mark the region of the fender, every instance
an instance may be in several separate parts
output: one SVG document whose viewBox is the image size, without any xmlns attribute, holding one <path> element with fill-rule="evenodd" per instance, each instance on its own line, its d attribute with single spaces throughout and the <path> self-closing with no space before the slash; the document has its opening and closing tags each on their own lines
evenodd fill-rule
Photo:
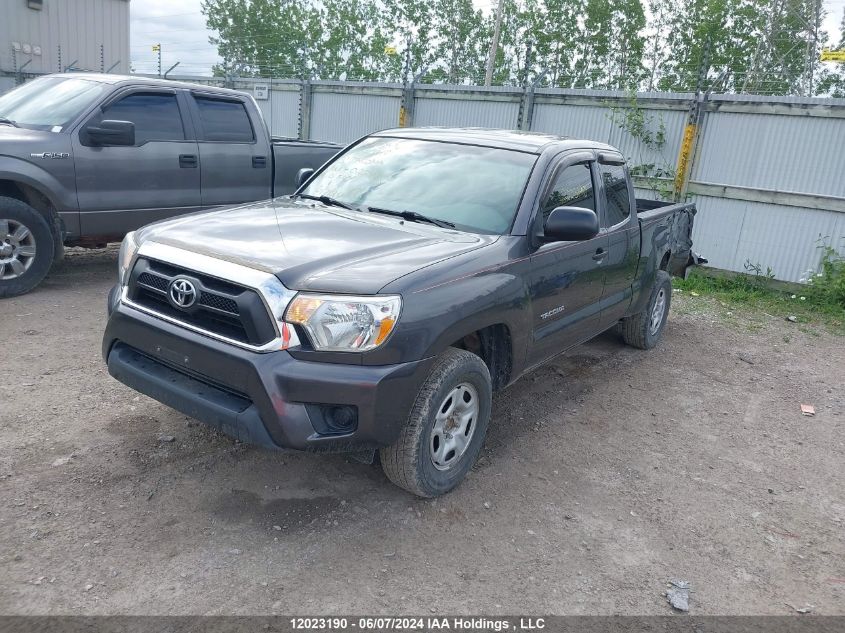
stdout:
<svg viewBox="0 0 845 633">
<path fill-rule="evenodd" d="M 48 159 L 36 159 L 45 163 L 49 162 L 51 167 L 55 167 L 58 162 L 68 163 L 71 186 L 65 184 L 45 168 L 32 162 L 8 155 L 0 155 L 0 180 L 6 180 L 23 183 L 32 187 L 49 200 L 57 212 L 66 211 L 76 212 L 79 210 L 73 171 L 73 160 L 72 156 L 61 161 Z"/>
<path fill-rule="evenodd" d="M 415 292 L 407 298 L 402 330 L 394 341 L 408 358 L 428 358 L 437 356 L 450 346 L 469 335 L 494 325 L 505 325 L 510 335 L 511 379 L 520 374 L 525 363 L 530 331 L 530 300 L 522 277 L 512 271 L 501 270 L 458 279 Z"/>
</svg>

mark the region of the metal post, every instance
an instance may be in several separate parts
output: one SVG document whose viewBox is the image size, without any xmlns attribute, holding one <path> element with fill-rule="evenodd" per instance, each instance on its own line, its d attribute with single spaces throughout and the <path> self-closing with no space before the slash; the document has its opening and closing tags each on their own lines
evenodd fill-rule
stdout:
<svg viewBox="0 0 845 633">
<path fill-rule="evenodd" d="M 494 29 L 494 33 L 488 57 L 485 78 L 485 86 L 490 86 L 492 82 L 492 78 L 495 60 L 498 50 L 501 31 L 501 26 L 503 14 L 503 8 L 504 0 L 498 0 L 496 20 Z"/>
<path fill-rule="evenodd" d="M 163 76 L 164 79 L 167 79 L 169 73 L 179 65 L 181 63 L 178 61 L 175 63 L 166 71 L 165 72 Z"/>
<path fill-rule="evenodd" d="M 402 95 L 399 114 L 399 127 L 412 127 L 414 123 L 415 103 L 415 86 L 428 71 L 428 68 L 424 68 L 421 72 L 416 75 L 410 82 L 404 85 Z"/>
<path fill-rule="evenodd" d="M 704 47 L 697 82 L 696 93 L 690 105 L 687 121 L 684 131 L 677 161 L 673 186 L 674 199 L 677 203 L 684 198 L 687 190 L 693 152 L 697 141 L 698 130 L 703 114 L 703 105 L 709 96 L 709 90 L 705 96 L 702 91 L 709 68 L 710 42 L 709 38 Z"/>
<path fill-rule="evenodd" d="M 58 45 L 57 49 L 58 51 L 58 72 L 62 72 L 63 68 L 62 63 L 62 54 L 61 45 Z"/>
<path fill-rule="evenodd" d="M 299 120 L 299 138 L 302 140 L 309 140 L 310 136 L 310 127 L 312 100 L 312 87 L 310 78 L 306 78 L 302 79 L 300 97 Z"/>
<path fill-rule="evenodd" d="M 519 129 L 525 131 L 530 131 L 532 126 L 536 92 L 536 89 L 545 78 L 549 69 L 544 69 L 535 79 L 535 80 L 527 85 L 524 93 L 519 120 Z"/>
<path fill-rule="evenodd" d="M 25 67 L 29 65 L 33 61 L 30 59 L 25 63 L 21 67 L 17 69 L 17 74 L 16 85 L 24 84 L 24 80 L 23 71 Z"/>
<path fill-rule="evenodd" d="M 104 54 L 104 46 L 102 43 L 100 46 L 100 73 L 104 73 L 105 69 Z"/>
</svg>

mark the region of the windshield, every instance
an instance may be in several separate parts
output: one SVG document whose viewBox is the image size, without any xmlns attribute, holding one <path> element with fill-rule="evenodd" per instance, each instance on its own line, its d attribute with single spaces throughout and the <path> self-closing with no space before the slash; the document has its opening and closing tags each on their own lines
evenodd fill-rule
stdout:
<svg viewBox="0 0 845 633">
<path fill-rule="evenodd" d="M 59 131 L 73 120 L 102 94 L 106 87 L 103 83 L 85 79 L 73 78 L 49 77 L 35 80 L 5 94 L 0 97 L 0 118 L 8 119 L 21 127 Z"/>
<path fill-rule="evenodd" d="M 371 207 L 400 212 L 409 211 L 454 224 L 459 229 L 480 233 L 503 234 L 509 230 L 535 160 L 535 155 L 503 149 L 412 139 L 373 137 L 363 141 L 343 155 L 315 178 L 302 193 L 314 196 L 327 196 L 356 207 Z"/>
</svg>

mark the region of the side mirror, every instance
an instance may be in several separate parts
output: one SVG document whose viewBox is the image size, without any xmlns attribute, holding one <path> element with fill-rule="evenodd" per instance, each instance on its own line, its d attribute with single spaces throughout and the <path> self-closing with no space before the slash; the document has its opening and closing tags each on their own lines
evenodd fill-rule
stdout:
<svg viewBox="0 0 845 633">
<path fill-rule="evenodd" d="M 562 241 L 579 241 L 591 239 L 597 235 L 599 231 L 598 217 L 594 211 L 578 207 L 568 207 L 562 206 L 554 209 L 549 216 L 545 223 L 543 240 L 547 242 Z"/>
<path fill-rule="evenodd" d="M 97 125 L 88 126 L 85 130 L 91 144 L 97 146 L 131 146 L 135 145 L 135 128 L 134 123 L 128 121 L 112 120 L 103 120 Z"/>
<path fill-rule="evenodd" d="M 312 168 L 302 168 L 297 172 L 295 182 L 296 189 L 298 189 L 314 174 L 315 170 Z"/>
</svg>

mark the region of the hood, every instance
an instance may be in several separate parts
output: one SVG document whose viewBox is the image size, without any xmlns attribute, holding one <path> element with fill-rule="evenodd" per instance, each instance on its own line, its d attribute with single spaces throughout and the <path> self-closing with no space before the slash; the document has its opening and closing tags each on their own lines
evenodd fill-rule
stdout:
<svg viewBox="0 0 845 633">
<path fill-rule="evenodd" d="M 243 206 L 185 216 L 148 226 L 138 232 L 138 242 L 150 240 L 273 273 L 289 289 L 342 293 L 375 294 L 390 282 L 422 268 L 495 242 L 498 236 L 481 235 L 446 229 L 368 212 L 350 211 L 286 197 Z"/>
<path fill-rule="evenodd" d="M 24 128 L 19 128 L 8 124 L 0 123 L 0 154 L 10 154 L 19 155 L 18 146 L 21 145 L 38 144 L 41 152 L 46 151 L 52 151 L 54 147 L 45 145 L 45 141 L 48 145 L 53 145 L 60 144 L 63 148 L 65 144 L 62 135 L 43 130 L 35 130 Z M 30 158 L 27 154 L 26 158 Z"/>
</svg>

